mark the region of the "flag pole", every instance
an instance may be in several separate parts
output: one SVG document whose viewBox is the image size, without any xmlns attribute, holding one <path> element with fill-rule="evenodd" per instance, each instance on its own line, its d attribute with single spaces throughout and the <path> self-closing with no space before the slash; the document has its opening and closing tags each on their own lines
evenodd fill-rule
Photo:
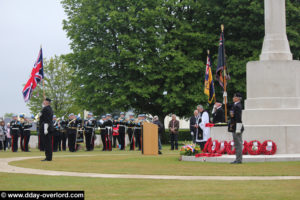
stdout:
<svg viewBox="0 0 300 200">
<path fill-rule="evenodd" d="M 44 101 L 46 99 L 45 94 L 45 89 L 44 76 L 42 80 L 43 88 L 43 95 Z M 42 43 L 40 46 L 40 49 L 42 49 Z"/>
<path fill-rule="evenodd" d="M 225 107 L 225 122 L 227 122 L 227 81 L 226 72 L 227 74 L 226 69 L 225 53 L 225 45 L 223 40 L 223 46 L 224 64 L 223 75 L 224 87 L 224 91 L 223 95 Z M 221 24 L 221 30 L 224 37 L 224 26 L 225 25 Z"/>
</svg>

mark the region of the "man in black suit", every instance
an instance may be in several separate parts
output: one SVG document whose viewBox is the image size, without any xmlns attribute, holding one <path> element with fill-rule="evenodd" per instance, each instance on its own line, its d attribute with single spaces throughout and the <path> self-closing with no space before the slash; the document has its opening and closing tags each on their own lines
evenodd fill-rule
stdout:
<svg viewBox="0 0 300 200">
<path fill-rule="evenodd" d="M 225 122 L 225 116 L 224 111 L 222 107 L 222 103 L 216 102 L 214 105 L 213 112 L 212 110 L 213 122 L 214 124 L 218 123 L 222 123 Z"/>
<path fill-rule="evenodd" d="M 231 108 L 230 113 L 229 131 L 232 132 L 234 143 L 236 151 L 236 160 L 230 164 L 241 164 L 242 162 L 242 150 L 243 146 L 242 135 L 243 130 L 242 119 L 242 105 L 241 103 L 242 97 L 240 93 L 235 93 L 233 98 L 233 102 L 234 102 Z"/>
<path fill-rule="evenodd" d="M 52 109 L 50 105 L 51 101 L 51 99 L 47 98 L 43 101 L 43 108 L 40 114 L 40 128 L 43 134 L 44 134 L 45 150 L 45 154 L 46 158 L 43 160 L 41 161 L 52 161 L 52 145 L 53 127 L 52 118 L 53 120 L 53 113 Z"/>
<path fill-rule="evenodd" d="M 194 117 L 193 115 L 190 119 L 190 130 L 192 138 L 194 145 L 196 142 L 196 134 L 199 128 L 199 114 L 198 110 L 195 110 L 194 113 Z"/>
</svg>

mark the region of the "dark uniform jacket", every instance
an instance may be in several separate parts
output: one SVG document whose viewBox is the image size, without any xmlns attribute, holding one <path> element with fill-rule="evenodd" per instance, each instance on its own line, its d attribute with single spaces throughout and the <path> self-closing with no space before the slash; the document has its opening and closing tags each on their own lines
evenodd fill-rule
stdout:
<svg viewBox="0 0 300 200">
<path fill-rule="evenodd" d="M 50 106 L 46 106 L 42 109 L 40 119 L 40 127 L 43 131 L 44 127 L 44 124 L 47 123 L 49 127 L 48 130 L 49 132 L 53 132 L 54 131 L 53 122 L 52 123 L 53 117 L 53 112 L 51 107 Z"/>
<path fill-rule="evenodd" d="M 234 103 L 231 108 L 231 112 L 235 113 L 234 114 L 233 118 L 232 116 L 228 124 L 228 131 L 231 132 L 235 132 L 236 130 L 236 124 L 238 123 L 242 123 L 242 106 L 240 102 L 236 103 Z"/>
<path fill-rule="evenodd" d="M 198 121 L 200 121 L 196 118 L 198 117 L 192 116 L 190 119 L 190 131 L 194 133 L 195 134 L 197 130 L 198 129 L 195 127 L 193 126 L 199 123 Z"/>
<path fill-rule="evenodd" d="M 214 114 L 213 112 L 213 123 L 225 122 L 225 116 L 224 111 L 222 107 L 218 108 L 215 112 Z"/>
</svg>

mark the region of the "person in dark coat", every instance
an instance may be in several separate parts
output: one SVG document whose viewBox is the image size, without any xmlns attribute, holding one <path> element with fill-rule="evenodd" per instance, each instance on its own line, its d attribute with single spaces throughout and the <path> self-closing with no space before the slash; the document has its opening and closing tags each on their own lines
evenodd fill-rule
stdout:
<svg viewBox="0 0 300 200">
<path fill-rule="evenodd" d="M 156 124 L 158 127 L 158 149 L 159 149 L 158 153 L 161 154 L 162 154 L 161 149 L 162 151 L 161 138 L 161 137 L 163 133 L 164 127 L 163 125 L 159 120 L 158 116 L 154 116 L 153 120 L 153 124 Z"/>
<path fill-rule="evenodd" d="M 243 146 L 242 135 L 243 130 L 242 121 L 242 105 L 241 103 L 242 97 L 240 93 L 235 93 L 233 99 L 233 105 L 231 106 L 230 113 L 230 118 L 228 130 L 230 132 L 232 132 L 234 143 L 236 151 L 236 160 L 230 164 L 241 164 L 242 162 L 242 150 Z"/>
<path fill-rule="evenodd" d="M 213 122 L 214 124 L 218 123 L 222 123 L 225 122 L 225 115 L 224 111 L 222 107 L 222 103 L 217 102 L 214 104 L 213 113 L 212 111 Z"/>
<path fill-rule="evenodd" d="M 40 128 L 42 131 L 44 135 L 45 149 L 45 154 L 46 158 L 43 160 L 41 161 L 52 161 L 52 142 L 53 130 L 54 130 L 52 121 L 53 117 L 53 111 L 50 105 L 51 103 L 51 99 L 47 98 L 43 101 L 43 108 L 40 114 Z"/>
<path fill-rule="evenodd" d="M 174 114 L 172 115 L 172 119 L 169 123 L 169 127 L 168 125 L 169 129 L 171 142 L 171 150 L 174 150 L 174 145 L 175 147 L 175 149 L 178 150 L 178 142 L 179 126 L 179 122 L 180 121 L 176 120 L 176 115 Z"/>
<path fill-rule="evenodd" d="M 193 115 L 190 119 L 190 130 L 192 138 L 193 143 L 196 144 L 196 135 L 198 131 L 199 127 L 199 114 L 198 110 L 195 110 L 194 113 L 194 117 Z"/>
</svg>

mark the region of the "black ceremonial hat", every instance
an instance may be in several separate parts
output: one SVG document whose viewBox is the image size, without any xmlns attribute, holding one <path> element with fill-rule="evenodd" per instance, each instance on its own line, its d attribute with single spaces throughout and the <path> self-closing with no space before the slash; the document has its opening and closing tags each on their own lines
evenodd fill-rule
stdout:
<svg viewBox="0 0 300 200">
<path fill-rule="evenodd" d="M 242 97 L 241 93 L 237 92 L 234 94 L 234 97 L 242 98 Z"/>
<path fill-rule="evenodd" d="M 51 99 L 49 98 L 44 99 L 49 102 L 51 102 Z"/>
</svg>

